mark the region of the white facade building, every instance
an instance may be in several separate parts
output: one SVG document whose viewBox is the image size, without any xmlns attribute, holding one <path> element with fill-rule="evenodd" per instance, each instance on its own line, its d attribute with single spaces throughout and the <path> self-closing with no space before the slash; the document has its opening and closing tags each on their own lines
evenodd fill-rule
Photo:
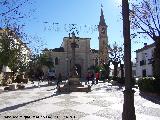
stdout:
<svg viewBox="0 0 160 120">
<path fill-rule="evenodd" d="M 149 45 L 148 45 L 145 43 L 143 48 L 136 50 L 136 77 L 144 77 L 149 76 L 147 77 L 153 76 L 153 69 L 152 65 L 154 52 L 155 45 L 154 43 Z"/>
</svg>

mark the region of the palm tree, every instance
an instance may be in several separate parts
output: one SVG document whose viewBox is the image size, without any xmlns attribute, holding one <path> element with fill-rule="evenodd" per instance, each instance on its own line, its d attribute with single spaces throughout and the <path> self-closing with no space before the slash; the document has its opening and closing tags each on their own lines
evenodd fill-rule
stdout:
<svg viewBox="0 0 160 120">
<path fill-rule="evenodd" d="M 132 85 L 131 81 L 132 79 L 132 75 L 131 58 L 131 45 L 130 32 L 130 28 L 129 11 L 129 5 L 128 0 L 122 0 L 122 8 L 123 24 L 123 28 L 124 44 L 124 57 L 125 73 L 125 83 L 124 98 L 123 111 L 122 116 L 122 120 L 136 120 L 134 104 L 134 91 L 132 89 Z"/>
</svg>

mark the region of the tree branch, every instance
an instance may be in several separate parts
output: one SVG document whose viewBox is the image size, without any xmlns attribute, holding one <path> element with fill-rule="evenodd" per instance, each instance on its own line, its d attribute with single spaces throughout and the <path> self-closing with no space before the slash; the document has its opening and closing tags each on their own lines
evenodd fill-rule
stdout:
<svg viewBox="0 0 160 120">
<path fill-rule="evenodd" d="M 156 29 L 158 33 L 160 32 L 156 24 L 155 19 L 153 15 L 153 12 L 151 11 L 150 4 L 149 5 L 148 1 L 145 1 L 143 0 L 147 7 L 148 11 L 149 11 L 153 22 Z M 154 33 L 155 33 L 153 29 L 152 29 Z"/>
<path fill-rule="evenodd" d="M 29 0 L 25 0 L 24 3 L 21 3 L 15 7 L 14 8 L 2 13 L 0 13 L 0 15 L 4 16 L 5 15 L 17 9 Z"/>
<path fill-rule="evenodd" d="M 140 25 L 137 24 L 138 28 L 139 26 L 141 30 L 145 32 L 137 32 L 140 33 L 146 33 L 148 35 L 154 40 L 153 36 L 150 34 L 154 34 L 149 32 Z"/>
<path fill-rule="evenodd" d="M 137 14 L 134 15 L 145 25 L 149 27 L 149 24 L 145 23 Z M 132 4 L 134 7 L 135 9 L 136 7 L 136 11 L 139 11 L 137 12 L 142 13 L 136 6 Z M 152 27 L 152 29 L 153 29 L 153 28 Z"/>
<path fill-rule="evenodd" d="M 156 15 L 158 23 L 159 28 L 160 30 L 160 18 L 158 12 L 158 5 L 160 4 L 157 4 L 157 0 L 155 0 L 155 6 L 157 15 Z M 158 31 L 159 37 L 160 35 L 160 31 Z"/>
</svg>

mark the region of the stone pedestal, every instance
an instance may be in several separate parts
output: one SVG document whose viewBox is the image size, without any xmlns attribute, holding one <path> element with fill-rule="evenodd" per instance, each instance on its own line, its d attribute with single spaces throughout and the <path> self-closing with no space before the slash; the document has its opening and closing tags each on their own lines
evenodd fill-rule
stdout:
<svg viewBox="0 0 160 120">
<path fill-rule="evenodd" d="M 17 84 L 9 84 L 9 90 L 16 90 L 17 86 Z"/>
<path fill-rule="evenodd" d="M 82 85 L 80 82 L 79 78 L 73 77 L 71 79 L 70 77 L 68 81 L 64 86 L 60 86 L 58 89 L 58 92 L 90 92 L 91 91 L 91 87 L 86 85 Z"/>
</svg>

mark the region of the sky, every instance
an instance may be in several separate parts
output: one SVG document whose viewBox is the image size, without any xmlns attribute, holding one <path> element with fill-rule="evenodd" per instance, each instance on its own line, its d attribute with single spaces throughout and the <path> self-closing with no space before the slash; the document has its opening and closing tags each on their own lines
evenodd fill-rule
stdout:
<svg viewBox="0 0 160 120">
<path fill-rule="evenodd" d="M 24 32 L 32 36 L 36 36 L 44 43 L 46 44 L 42 47 L 52 49 L 60 47 L 61 44 L 63 40 L 63 37 L 68 37 L 69 32 L 64 28 L 69 28 L 69 24 L 75 24 L 79 25 L 77 27 L 80 33 L 75 35 L 78 37 L 85 38 L 91 38 L 90 45 L 90 47 L 94 49 L 98 49 L 99 47 L 98 34 L 98 30 L 92 30 L 91 27 L 95 28 L 94 27 L 94 26 L 99 24 L 101 11 L 101 5 L 102 3 L 102 8 L 104 13 L 105 21 L 108 27 L 107 32 L 108 37 L 108 41 L 111 46 L 116 41 L 118 45 L 123 47 L 122 19 L 121 12 L 121 0 L 34 0 L 33 4 L 28 6 L 24 6 L 24 9 L 36 9 L 36 11 L 32 13 L 32 17 L 22 22 L 25 22 Z M 137 40 L 132 41 L 132 59 L 136 58 L 135 57 L 135 52 L 133 52 L 139 48 L 142 48 L 145 41 L 146 40 L 135 39 Z M 150 44 L 153 41 L 149 41 Z"/>
<path fill-rule="evenodd" d="M 94 26 L 99 24 L 100 17 L 101 3 L 103 4 L 103 9 L 106 23 L 108 26 L 108 33 L 109 43 L 116 41 L 121 43 L 122 38 L 122 34 L 121 30 L 122 26 L 121 16 L 120 12 L 122 8 L 118 7 L 118 2 L 113 2 L 110 0 L 104 2 L 99 0 L 93 0 L 95 1 L 87 0 L 50 0 L 40 1 L 36 0 L 36 13 L 32 15 L 34 15 L 36 19 L 28 22 L 28 26 L 25 28 L 28 29 L 30 33 L 38 34 L 43 33 L 39 36 L 41 36 L 43 40 L 47 42 L 47 46 L 48 48 L 52 48 L 59 47 L 63 41 L 63 37 L 67 37 L 69 32 L 65 31 L 64 27 L 68 25 L 69 24 L 78 24 L 78 28 L 81 27 L 81 30 L 79 30 L 79 35 L 76 36 L 87 38 L 91 38 L 91 48 L 99 49 L 98 48 L 98 30 L 92 32 L 92 30 L 89 30 L 89 27 Z M 54 24 L 56 23 L 60 23 L 58 25 Z M 56 32 L 58 26 L 59 30 L 57 31 Z"/>
</svg>

